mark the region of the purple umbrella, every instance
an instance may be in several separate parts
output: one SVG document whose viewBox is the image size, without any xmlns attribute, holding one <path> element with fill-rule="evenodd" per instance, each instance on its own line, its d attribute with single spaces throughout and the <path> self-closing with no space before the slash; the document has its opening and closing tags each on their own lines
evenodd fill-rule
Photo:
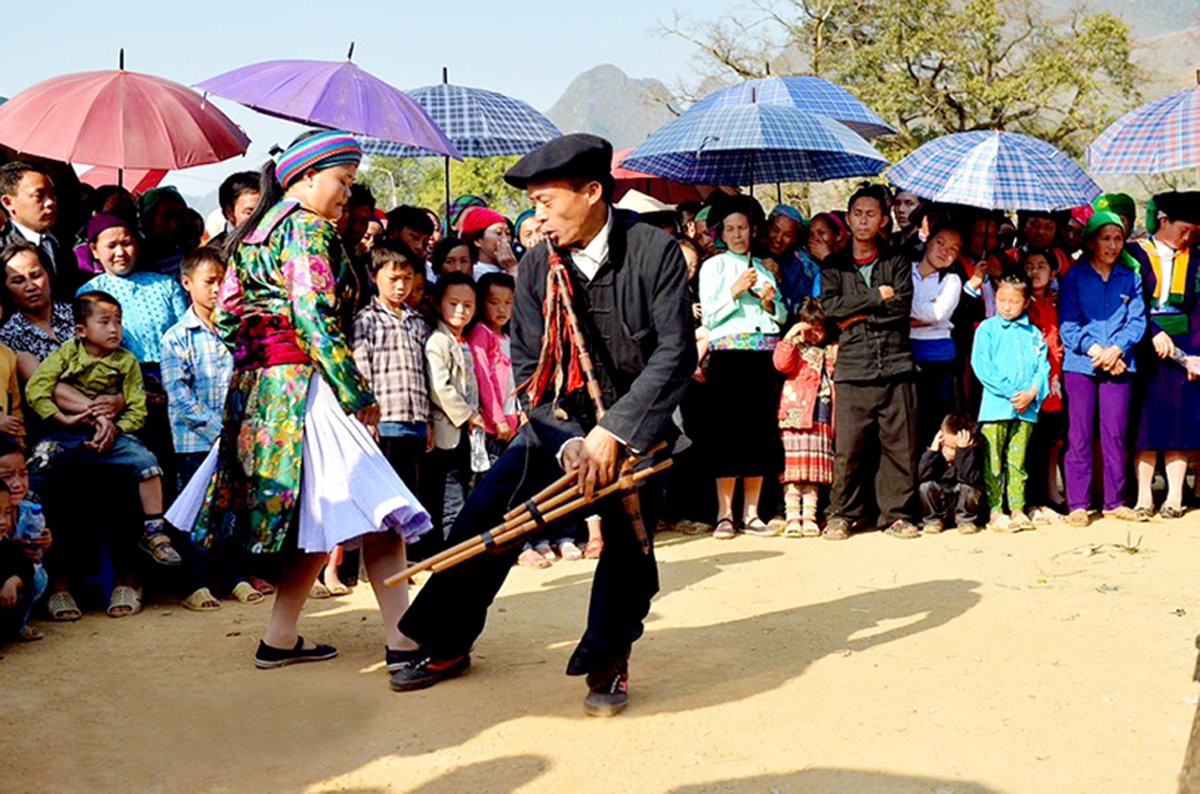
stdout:
<svg viewBox="0 0 1200 794">
<path fill-rule="evenodd" d="M 296 60 L 269 61 L 246 66 L 200 82 L 196 87 L 206 92 L 232 100 L 265 114 L 304 124 L 311 124 L 419 147 L 458 159 L 463 159 L 452 143 L 421 106 L 408 95 L 361 69 L 348 59 L 343 62 Z"/>
</svg>

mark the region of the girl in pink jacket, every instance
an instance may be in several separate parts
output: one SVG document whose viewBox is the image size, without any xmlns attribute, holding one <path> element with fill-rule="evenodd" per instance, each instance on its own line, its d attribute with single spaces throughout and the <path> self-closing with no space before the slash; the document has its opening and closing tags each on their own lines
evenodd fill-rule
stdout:
<svg viewBox="0 0 1200 794">
<path fill-rule="evenodd" d="M 780 396 L 778 416 L 785 453 L 785 469 L 780 480 L 785 484 L 786 537 L 818 537 L 821 533 L 817 520 L 818 488 L 832 483 L 834 466 L 833 383 L 832 375 L 836 358 L 836 345 L 825 346 L 825 317 L 819 301 L 808 297 L 799 308 L 797 321 L 775 348 L 773 358 L 776 369 L 788 376 Z"/>
</svg>

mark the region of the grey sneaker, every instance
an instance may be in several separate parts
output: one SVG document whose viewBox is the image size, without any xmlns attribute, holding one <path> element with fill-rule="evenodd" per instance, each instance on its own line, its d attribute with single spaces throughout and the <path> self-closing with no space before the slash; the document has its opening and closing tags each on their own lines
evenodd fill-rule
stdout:
<svg viewBox="0 0 1200 794">
<path fill-rule="evenodd" d="M 628 689 L 628 673 L 627 666 L 623 666 L 621 670 L 605 683 L 598 687 L 590 690 L 584 701 L 584 709 L 589 716 L 608 717 L 616 716 L 627 707 L 629 702 Z"/>
</svg>

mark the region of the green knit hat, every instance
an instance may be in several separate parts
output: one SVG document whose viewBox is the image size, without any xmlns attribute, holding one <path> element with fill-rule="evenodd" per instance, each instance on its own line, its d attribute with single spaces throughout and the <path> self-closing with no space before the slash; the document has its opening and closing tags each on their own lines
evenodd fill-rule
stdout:
<svg viewBox="0 0 1200 794">
<path fill-rule="evenodd" d="M 1093 209 L 1097 212 L 1112 212 L 1124 218 L 1130 219 L 1131 223 L 1136 221 L 1137 215 L 1136 203 L 1132 197 L 1123 193 L 1104 193 L 1093 202 Z"/>
</svg>

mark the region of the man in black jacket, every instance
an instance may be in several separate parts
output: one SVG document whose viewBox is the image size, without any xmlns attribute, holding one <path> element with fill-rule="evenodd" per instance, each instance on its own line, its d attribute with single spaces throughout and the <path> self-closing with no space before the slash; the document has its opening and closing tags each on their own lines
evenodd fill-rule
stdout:
<svg viewBox="0 0 1200 794">
<path fill-rule="evenodd" d="M 912 295 L 912 264 L 905 256 L 879 248 L 879 233 L 886 219 L 887 195 L 883 185 L 861 187 L 850 199 L 848 219 L 853 241 L 827 258 L 822 275 L 822 302 L 827 319 L 839 328 L 839 353 L 834 375 L 837 396 L 835 473 L 825 538 L 844 539 L 867 518 L 867 493 L 874 491 L 880 525 L 895 537 L 912 538 L 921 534 L 911 520 L 917 460 L 915 370 L 908 337 Z"/>
<path fill-rule="evenodd" d="M 529 193 L 542 231 L 559 253 L 572 287 L 575 308 L 595 366 L 607 413 L 600 421 L 584 388 L 557 397 L 549 392 L 523 406 L 529 421 L 469 497 L 449 536 L 451 545 L 500 525 L 504 512 L 526 501 L 566 471 L 576 471 L 586 492 L 614 480 L 620 449 L 639 453 L 677 435 L 670 419 L 697 364 L 685 265 L 679 246 L 668 234 L 611 210 L 611 143 L 591 135 L 568 135 L 541 146 L 506 173 L 505 180 Z M 587 630 L 568 663 L 568 675 L 587 675 L 586 712 L 597 715 L 614 715 L 627 705 L 627 661 L 659 583 L 653 553 L 644 553 L 620 500 L 610 498 L 596 504 L 603 520 L 604 548 L 595 572 Z M 520 544 L 496 553 L 484 554 L 433 576 L 400 622 L 401 631 L 421 646 L 409 661 L 396 664 L 391 684 L 398 691 L 421 689 L 467 670 L 471 645 L 482 631 L 489 606 L 519 554 Z M 524 255 L 518 275 L 511 335 L 514 381 L 522 385 L 534 372 L 541 357 L 549 247 L 541 244 Z M 651 477 L 639 490 L 645 527 L 654 528 L 662 483 Z"/>
</svg>

